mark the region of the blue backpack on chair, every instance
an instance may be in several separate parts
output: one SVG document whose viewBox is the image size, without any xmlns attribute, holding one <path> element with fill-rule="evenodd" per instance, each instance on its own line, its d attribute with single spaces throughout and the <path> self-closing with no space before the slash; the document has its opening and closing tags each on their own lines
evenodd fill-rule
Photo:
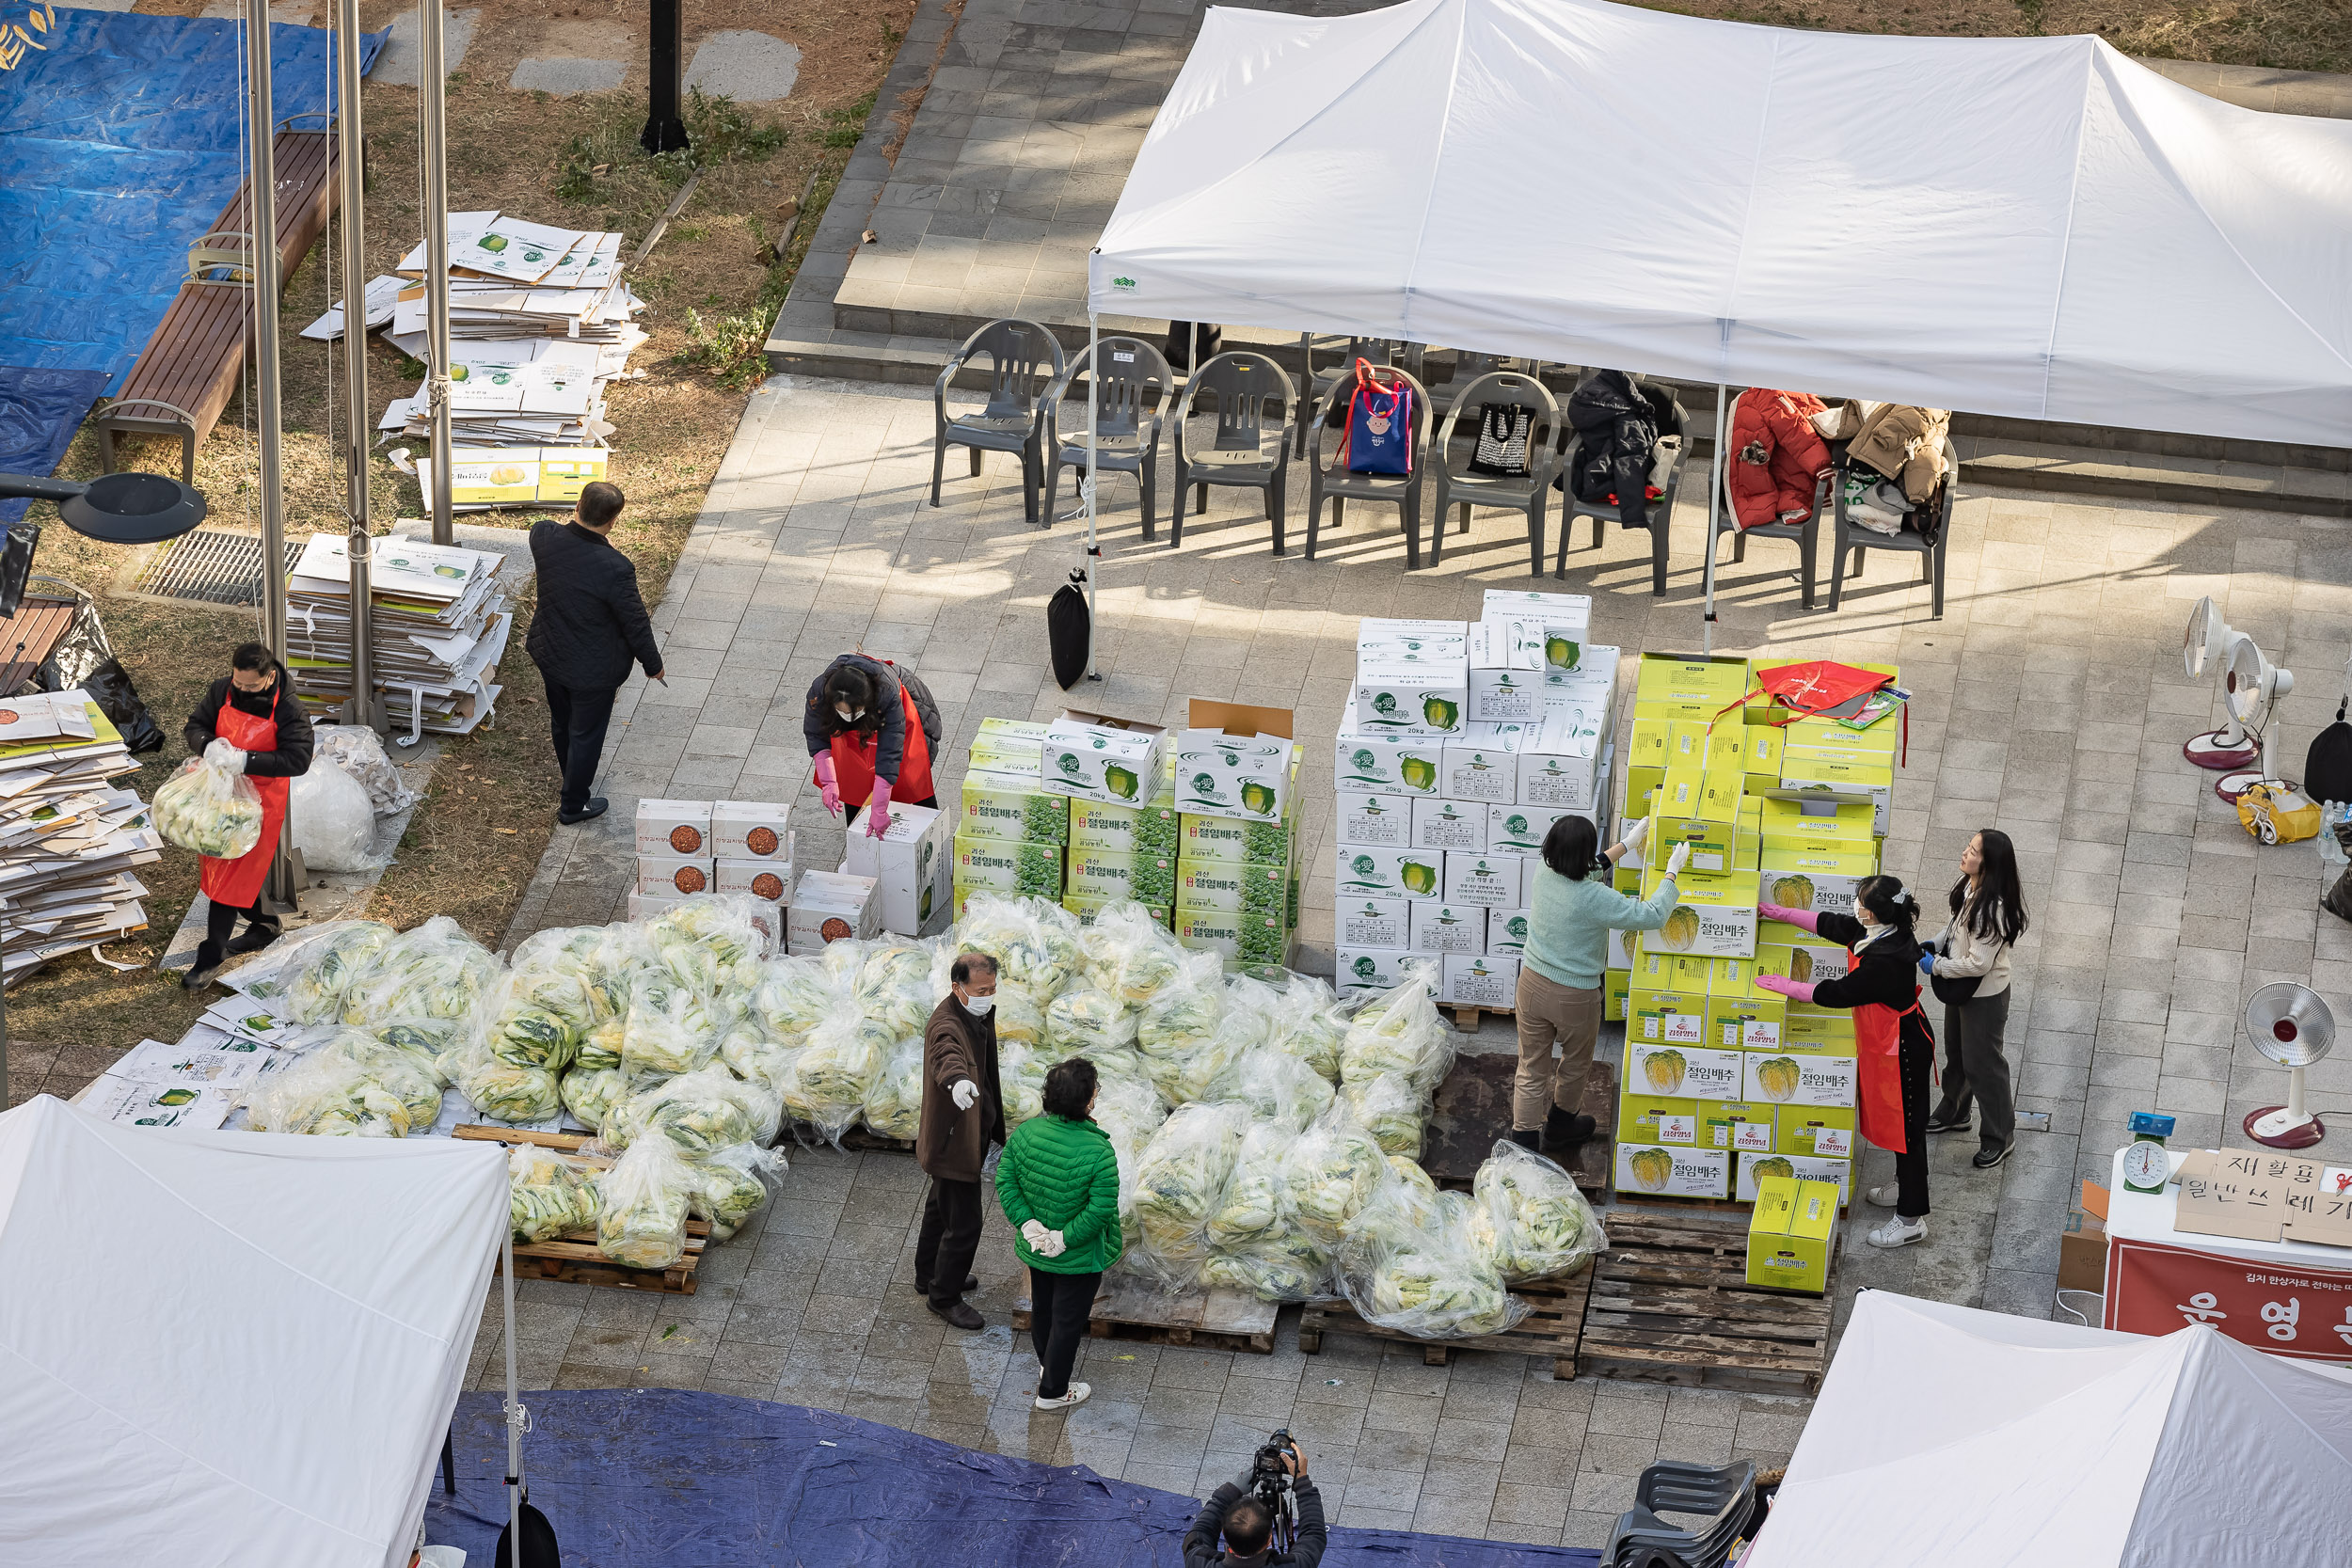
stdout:
<svg viewBox="0 0 2352 1568">
<path fill-rule="evenodd" d="M 1351 394 L 1340 454 L 1348 472 L 1397 476 L 1410 475 L 1412 463 L 1411 388 L 1400 378 L 1387 388 L 1378 383 L 1375 366 L 1359 357 L 1355 366 L 1356 388 Z"/>
</svg>

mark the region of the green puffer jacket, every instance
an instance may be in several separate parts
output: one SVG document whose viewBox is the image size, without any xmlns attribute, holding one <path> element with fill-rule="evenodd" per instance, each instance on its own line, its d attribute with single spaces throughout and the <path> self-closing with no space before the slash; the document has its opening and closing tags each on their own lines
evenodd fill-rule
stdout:
<svg viewBox="0 0 2352 1568">
<path fill-rule="evenodd" d="M 1041 1114 L 1016 1127 L 1004 1148 L 996 1167 L 995 1187 L 1002 1209 L 1015 1232 L 1015 1250 L 1023 1264 L 1051 1274 L 1102 1273 L 1118 1260 L 1124 1247 L 1118 1212 L 1119 1174 L 1115 1151 L 1105 1132 L 1090 1119 L 1075 1120 Z M 1039 1257 L 1018 1233 L 1031 1218 L 1064 1236 L 1065 1250 L 1054 1258 Z"/>
</svg>

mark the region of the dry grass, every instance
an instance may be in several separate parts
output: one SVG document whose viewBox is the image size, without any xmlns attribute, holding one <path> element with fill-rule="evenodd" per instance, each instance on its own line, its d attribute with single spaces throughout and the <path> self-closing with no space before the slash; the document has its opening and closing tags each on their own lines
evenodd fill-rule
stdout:
<svg viewBox="0 0 2352 1568">
<path fill-rule="evenodd" d="M 2352 71 L 2352 5 L 2344 0 L 2219 0 L 2213 4 L 2171 3 L 2168 0 L 1904 0 L 1892 6 L 1872 0 L 1634 0 L 1654 8 L 1767 24 L 1851 32 L 1943 36 L 2021 36 L 2097 33 L 2126 54 L 2301 71 Z"/>
<path fill-rule="evenodd" d="M 645 265 L 628 276 L 650 307 L 639 322 L 652 336 L 631 362 L 646 374 L 610 392 L 614 476 L 631 499 L 613 540 L 635 562 L 649 603 L 658 601 L 743 408 L 747 380 L 696 365 L 688 311 L 713 322 L 771 316 L 806 244 L 772 264 L 778 206 L 818 176 L 802 235 L 810 233 L 849 154 L 842 128 L 863 116 L 914 7 L 910 0 L 866 8 L 826 0 L 740 1 L 694 8 L 686 47 L 709 31 L 746 25 L 785 36 L 804 51 L 800 84 L 786 103 L 732 114 L 705 103 L 690 118 L 708 162 L 691 199 Z M 689 173 L 678 159 L 649 159 L 635 146 L 644 113 L 640 69 L 623 91 L 566 100 L 507 90 L 502 83 L 561 12 L 511 0 L 487 0 L 473 49 L 449 94 L 451 206 L 505 209 L 546 223 L 622 230 L 632 251 Z M 394 866 L 375 892 L 369 912 L 402 926 L 447 912 L 485 942 L 498 942 L 552 832 L 556 784 L 538 675 L 520 647 L 528 597 L 500 677 L 507 687 L 496 726 L 450 744 Z M 234 642 L 255 634 L 257 613 L 176 606 L 120 594 L 138 561 L 56 527 L 46 530 L 38 567 L 97 593 L 118 652 L 171 742 L 128 784 L 149 796 L 183 756 L 178 729 Z M 341 350 L 295 336 L 341 293 L 329 234 L 286 282 L 281 325 L 284 515 L 289 535 L 342 529 Z M 8 994 L 11 1029 L 22 1038 L 127 1047 L 143 1036 L 175 1039 L 202 1008 L 151 968 L 119 974 L 78 955 L 23 981 Z M 420 232 L 414 90 L 371 84 L 363 98 L 370 154 L 369 274 L 389 271 Z M 254 444 L 237 403 L 199 451 L 198 483 L 212 503 L 212 527 L 257 531 Z M 144 870 L 151 928 L 108 949 L 114 958 L 158 958 L 198 892 L 195 857 L 173 848 Z M 424 509 L 417 485 L 378 455 L 371 465 L 370 503 L 380 531 Z M 369 423 L 415 387 L 419 370 L 379 339 L 371 345 Z M 177 443 L 126 441 L 126 466 L 173 471 Z M 72 478 L 98 472 L 95 439 L 85 433 L 57 471 Z M 571 19 L 609 17 L 642 27 L 643 8 L 605 4 L 569 8 Z M 363 19 L 380 27 L 405 8 L 369 0 Z M 469 519 L 524 529 L 539 515 L 506 512 Z M 199 10 L 201 0 L 150 0 L 143 9 Z M 31 520 L 54 525 L 55 510 L 41 505 Z"/>
</svg>

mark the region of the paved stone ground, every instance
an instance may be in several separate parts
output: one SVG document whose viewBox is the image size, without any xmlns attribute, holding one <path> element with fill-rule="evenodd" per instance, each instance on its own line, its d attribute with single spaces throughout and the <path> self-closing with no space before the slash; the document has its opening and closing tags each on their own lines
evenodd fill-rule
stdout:
<svg viewBox="0 0 2352 1568">
<path fill-rule="evenodd" d="M 1963 486 L 1941 623 L 1906 564 L 1875 559 L 1836 615 L 1797 610 L 1792 552 L 1764 541 L 1723 578 L 1719 648 L 1899 659 L 1917 697 L 1884 860 L 1894 873 L 1947 887 L 1967 836 L 1989 822 L 2016 839 L 2037 923 L 2019 953 L 2010 1044 L 2024 1103 L 2053 1114 L 1998 1173 L 1967 1172 L 1968 1138 L 1938 1138 L 1931 1241 L 1888 1256 L 1862 1246 L 1860 1212 L 1845 1237 L 1840 1297 L 1863 1285 L 2047 1316 L 2059 1224 L 2078 1176 L 2104 1177 L 2132 1109 L 2179 1114 L 2182 1142 L 2214 1142 L 2249 1108 L 2282 1098 L 2281 1077 L 2233 1045 L 2245 994 L 2269 978 L 2311 980 L 2340 1008 L 2352 1006 L 2352 929 L 2316 922 L 2320 863 L 2311 844 L 2257 850 L 2177 747 L 2217 716 L 2215 688 L 2184 682 L 2175 648 L 2189 603 L 2205 593 L 2306 681 L 2278 730 L 2278 755 L 2296 760 L 2326 711 L 2352 627 L 2344 524 L 2268 514 L 2071 504 Z M 1048 716 L 1066 701 L 1141 718 L 1179 718 L 1192 694 L 1294 706 L 1312 759 L 1334 733 L 1360 614 L 1475 615 L 1483 588 L 1537 584 L 1595 595 L 1595 638 L 1635 651 L 1696 643 L 1703 486 L 1683 492 L 1670 594 L 1650 597 L 1645 541 L 1580 530 L 1566 583 L 1526 577 L 1524 533 L 1510 514 L 1482 513 L 1438 570 L 1406 576 L 1393 527 L 1366 508 L 1311 562 L 1270 556 L 1264 522 L 1226 491 L 1177 550 L 1140 542 L 1130 482 L 1107 483 L 1099 686 L 1065 698 L 1047 677 L 1041 607 L 1076 555 L 1075 527 L 1027 528 L 1011 463 L 946 481 L 942 509 L 928 506 L 931 419 L 927 393 L 775 378 L 755 395 L 657 615 L 671 680 L 623 690 L 603 784 L 612 815 L 554 840 L 512 932 L 616 917 L 630 879 L 629 813 L 641 795 L 795 801 L 803 867 L 835 864 L 842 838 L 803 788 L 801 694 L 832 656 L 851 644 L 914 664 L 935 689 L 948 732 L 944 789 L 982 716 Z M 519 1341 L 527 1383 L 704 1386 L 814 1404 L 1185 1490 L 1226 1470 L 1257 1433 L 1292 1418 L 1347 1519 L 1514 1538 L 1596 1542 L 1651 1458 L 1786 1453 L 1804 1404 L 1550 1379 L 1547 1366 L 1470 1354 L 1450 1372 L 1339 1342 L 1320 1359 L 1297 1357 L 1288 1323 L 1275 1358 L 1089 1346 L 1096 1401 L 1073 1416 L 1032 1419 L 1022 1402 L 1033 1367 L 1000 1325 L 1020 1285 L 1001 1220 L 992 1220 L 979 1263 L 988 1334 L 948 1335 L 926 1316 L 909 1283 L 921 1180 L 905 1156 L 803 1154 L 762 1230 L 713 1250 L 701 1293 L 689 1300 L 530 1284 Z M 1303 964 L 1328 951 L 1331 916 L 1328 788 L 1310 773 Z M 2333 1106 L 2352 1085 L 2352 1060 L 2313 1069 L 2313 1099 Z M 1891 1159 L 1869 1152 L 1863 1182 L 1889 1180 Z M 485 1366 L 499 1345 L 493 1317 L 479 1341 Z M 1493 1022 L 1474 1049 L 1505 1045 Z"/>
</svg>

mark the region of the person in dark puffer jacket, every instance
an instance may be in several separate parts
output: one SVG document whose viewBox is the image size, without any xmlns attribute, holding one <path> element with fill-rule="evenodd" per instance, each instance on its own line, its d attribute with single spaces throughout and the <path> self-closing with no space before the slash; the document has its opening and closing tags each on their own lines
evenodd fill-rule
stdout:
<svg viewBox="0 0 2352 1568">
<path fill-rule="evenodd" d="M 620 488 L 599 481 L 584 487 L 571 521 L 539 521 L 530 531 L 538 598 L 525 645 L 545 683 L 554 749 L 562 779 L 558 821 L 567 826 L 601 816 L 608 802 L 590 796 L 615 696 L 635 661 L 656 681 L 663 678 L 663 661 L 629 560 L 607 537 L 626 503 Z"/>
<path fill-rule="evenodd" d="M 995 1183 L 1000 1206 L 1018 1234 L 1014 1250 L 1031 1274 L 1032 1340 L 1041 1367 L 1034 1405 L 1039 1410 L 1061 1409 L 1085 1402 L 1091 1388 L 1069 1380 L 1079 1340 L 1087 1335 L 1091 1305 L 1104 1272 L 1120 1259 L 1124 1240 L 1119 1214 L 1119 1174 L 1116 1154 L 1107 1133 L 1089 1117 L 1099 1081 L 1093 1062 L 1075 1056 L 1050 1069 L 1042 1090 L 1043 1114 L 1025 1121 L 1009 1135 L 996 1167 Z"/>
</svg>

